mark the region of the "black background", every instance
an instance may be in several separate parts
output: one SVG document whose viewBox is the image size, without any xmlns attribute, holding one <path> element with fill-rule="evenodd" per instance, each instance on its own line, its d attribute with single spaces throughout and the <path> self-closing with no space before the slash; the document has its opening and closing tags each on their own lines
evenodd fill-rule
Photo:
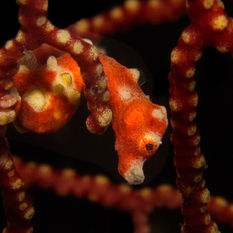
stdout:
<svg viewBox="0 0 233 233">
<path fill-rule="evenodd" d="M 197 79 L 197 89 L 200 95 L 197 121 L 202 138 L 201 142 L 203 151 L 206 157 L 208 168 L 205 174 L 207 181 L 207 185 L 213 195 L 220 195 L 226 197 L 229 201 L 233 201 L 232 180 L 233 157 L 232 140 L 233 125 L 232 121 L 233 117 L 232 111 L 233 101 L 233 65 L 231 55 L 218 53 L 215 49 L 209 48 L 198 63 L 196 75 Z M 11 125 L 8 134 L 12 152 L 22 157 L 26 160 L 32 160 L 45 163 L 49 163 L 57 168 L 72 167 L 82 174 L 94 174 L 103 173 L 109 176 L 115 183 L 124 182 L 117 172 L 117 155 L 114 149 L 114 138 L 111 126 L 104 136 L 91 135 L 85 128 L 85 119 L 87 115 L 85 100 L 83 101 L 75 116 L 67 126 L 56 134 L 48 135 L 18 134 Z M 167 77 L 170 65 L 169 60 L 171 49 L 176 45 L 177 39 L 181 32 L 188 24 L 188 20 L 185 16 L 175 22 L 156 25 L 146 25 L 136 26 L 132 29 L 123 31 L 105 39 L 100 43 L 107 51 L 109 55 L 128 67 L 138 67 L 142 72 L 142 87 L 147 94 L 158 103 L 167 106 L 168 98 L 168 84 Z M 36 214 L 34 220 L 35 232 L 65 232 L 69 233 L 78 232 L 83 233 L 110 232 L 133 232 L 133 228 L 130 215 L 113 209 L 109 210 L 89 201 L 72 197 L 66 198 L 56 196 L 52 191 L 44 191 L 34 187 L 30 192 L 32 201 L 36 208 Z M 84 17 L 91 17 L 106 10 L 124 1 L 97 1 L 94 7 L 90 1 L 69 0 L 63 1 L 50 0 L 49 11 L 49 18 L 57 26 L 63 28 Z M 162 145 L 157 154 L 145 165 L 146 179 L 144 186 L 154 187 L 159 184 L 164 183 L 175 184 L 175 173 L 172 161 L 173 157 L 169 137 L 170 129 L 168 129 Z M 15 36 L 19 26 L 17 22 L 17 7 L 14 0 L 8 0 L 1 3 L 0 23 L 1 27 L 0 40 L 1 46 L 7 40 Z M 179 211 L 155 210 L 151 216 L 152 233 L 157 232 L 178 232 L 182 221 Z M 233 16 L 233 1 L 226 1 L 226 9 L 230 16 Z M 224 232 L 233 232 L 231 227 L 220 225 Z M 2 212 L 0 217 L 1 225 L 5 222 Z"/>
</svg>

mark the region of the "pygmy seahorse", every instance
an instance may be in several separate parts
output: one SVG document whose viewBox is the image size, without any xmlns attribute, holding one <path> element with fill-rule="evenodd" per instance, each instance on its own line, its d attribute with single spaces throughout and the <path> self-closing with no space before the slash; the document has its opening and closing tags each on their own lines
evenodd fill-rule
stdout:
<svg viewBox="0 0 233 233">
<path fill-rule="evenodd" d="M 146 160 L 153 155 L 161 143 L 161 139 L 167 127 L 167 123 L 166 108 L 152 103 L 139 87 L 138 82 L 139 72 L 135 69 L 129 69 L 123 66 L 113 59 L 101 53 L 99 53 L 100 58 L 104 71 L 109 80 L 107 84 L 108 90 L 103 97 L 109 100 L 111 111 L 101 112 L 99 121 L 103 126 L 108 124 L 111 119 L 116 138 L 115 147 L 118 153 L 119 160 L 118 167 L 119 173 L 131 184 L 141 184 L 144 180 L 143 165 Z M 28 64 L 26 56 L 19 63 L 19 68 L 18 72 L 14 77 L 14 84 L 21 98 L 18 109 L 15 125 L 21 131 L 33 131 L 38 133 L 53 132 L 64 126 L 74 113 L 80 100 L 81 94 L 85 86 L 77 63 L 68 53 L 64 53 L 48 45 L 43 45 L 38 49 L 30 52 L 36 59 L 36 65 Z M 102 69 L 101 65 L 98 69 Z"/>
</svg>

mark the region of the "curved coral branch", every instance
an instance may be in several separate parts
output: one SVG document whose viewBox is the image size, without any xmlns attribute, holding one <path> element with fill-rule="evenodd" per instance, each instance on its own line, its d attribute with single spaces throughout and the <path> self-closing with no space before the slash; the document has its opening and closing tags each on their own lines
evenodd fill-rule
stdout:
<svg viewBox="0 0 233 233">
<path fill-rule="evenodd" d="M 33 231 L 33 228 L 30 221 L 34 213 L 34 209 L 33 207 L 26 198 L 26 196 L 24 188 L 24 184 L 22 180 L 19 176 L 15 168 L 8 146 L 7 141 L 4 137 L 5 132 L 5 128 L 1 126 L 0 131 L 0 185 L 2 192 L 4 205 L 7 218 L 8 222 L 8 226 L 4 229 L 4 233 L 12 233 L 16 232 L 21 233 L 29 233 Z"/>
<path fill-rule="evenodd" d="M 92 114 L 87 118 L 87 128 L 93 133 L 103 133 L 111 121 L 107 122 L 106 125 L 102 125 L 98 120 L 105 111 L 112 111 L 109 109 L 108 100 L 104 96 L 107 91 L 107 78 L 104 73 L 98 57 L 98 51 L 93 45 L 76 36 L 74 37 L 68 30 L 56 28 L 47 18 L 48 0 L 41 1 L 29 0 L 19 0 L 18 3 L 20 7 L 20 12 L 19 16 L 22 27 L 18 34 L 20 35 L 20 42 L 24 44 L 24 41 L 29 41 L 32 43 L 26 43 L 29 50 L 38 47 L 38 44 L 45 43 L 52 45 L 61 50 L 69 52 L 73 56 L 80 66 L 83 79 L 86 85 L 84 93 L 88 101 L 88 107 Z M 35 42 L 31 42 L 32 38 L 37 38 Z"/>
<path fill-rule="evenodd" d="M 18 102 L 20 99 L 16 90 L 14 87 L 12 77 L 16 71 L 17 70 L 16 63 L 17 59 L 19 59 L 22 55 L 23 57 L 22 51 L 22 47 L 18 44 L 16 40 L 11 40 L 6 43 L 4 47 L 0 49 L 0 126 L 8 124 L 8 123 L 13 122 L 16 117 L 17 110 L 19 106 Z"/>
<path fill-rule="evenodd" d="M 80 198 L 86 197 L 91 201 L 99 202 L 104 206 L 130 212 L 132 215 L 135 227 L 135 232 L 141 232 L 138 230 L 143 228 L 145 232 L 148 230 L 147 219 L 147 215 L 156 208 L 167 207 L 165 208 L 172 209 L 179 208 L 182 203 L 182 197 L 178 190 L 175 189 L 169 185 L 161 185 L 155 188 L 146 187 L 139 190 L 133 190 L 130 186 L 123 184 L 115 185 L 106 177 L 102 175 L 92 176 L 87 175 L 81 176 L 71 169 L 56 170 L 47 164 L 37 164 L 34 162 L 25 162 L 18 157 L 13 157 L 18 171 L 24 179 L 27 187 L 38 186 L 44 188 L 53 190 L 60 195 L 72 195 Z M 218 221 L 227 223 L 233 226 L 233 204 L 220 197 L 211 197 L 208 203 L 208 209 L 213 217 Z"/>
<path fill-rule="evenodd" d="M 72 195 L 80 198 L 86 197 L 91 201 L 98 202 L 102 205 L 109 208 L 116 208 L 120 210 L 129 212 L 132 216 L 134 227 L 134 233 L 139 233 L 148 232 L 149 228 L 148 223 L 148 214 L 156 207 L 166 207 L 170 209 L 178 208 L 181 204 L 182 201 L 180 193 L 169 185 L 162 185 L 154 189 L 145 188 L 137 191 L 125 184 L 121 184 L 117 185 L 113 183 L 106 177 L 101 175 L 93 176 L 94 177 L 87 175 L 81 176 L 71 169 L 65 169 L 60 171 L 53 168 L 50 165 L 44 164 L 39 165 L 33 162 L 26 163 L 18 158 L 14 158 L 17 169 L 24 179 L 27 186 L 28 187 L 36 185 L 40 187 L 53 190 L 60 195 Z"/>
<path fill-rule="evenodd" d="M 205 185 L 205 181 L 203 177 L 203 171 L 206 166 L 204 155 L 200 152 L 200 136 L 195 122 L 196 112 L 196 108 L 198 101 L 198 96 L 195 90 L 195 81 L 194 77 L 196 61 L 200 58 L 203 51 L 207 46 L 216 46 L 220 52 L 225 52 L 233 49 L 232 32 L 232 19 L 227 16 L 224 11 L 224 7 L 221 1 L 215 0 L 206 1 L 204 0 L 187 1 L 187 8 L 190 14 L 191 24 L 183 32 L 179 40 L 177 47 L 172 50 L 171 57 L 171 72 L 169 76 L 170 86 L 170 106 L 172 114 L 171 119 L 171 124 L 173 128 L 171 139 L 174 146 L 175 162 L 177 174 L 177 185 L 183 194 L 184 200 L 182 210 L 184 217 L 184 224 L 182 228 L 182 232 L 218 232 L 217 226 L 211 219 L 209 214 L 205 208 L 209 199 L 209 192 Z"/>
<path fill-rule="evenodd" d="M 221 222 L 230 224 L 233 228 L 233 204 L 228 202 L 227 200 L 221 197 L 211 197 L 209 202 L 208 203 L 208 208 L 211 214 L 216 220 Z"/>
<path fill-rule="evenodd" d="M 68 27 L 69 31 L 85 38 L 89 38 L 95 40 L 99 39 L 105 35 L 107 35 L 115 33 L 123 28 L 127 28 L 131 27 L 136 24 L 149 23 L 154 24 L 158 24 L 164 22 L 173 20 L 179 17 L 184 14 L 185 10 L 185 0 L 149 0 L 145 1 L 133 0 L 127 0 L 123 5 L 115 7 L 105 13 L 97 15 L 95 17 L 88 19 L 82 19 L 73 24 Z"/>
</svg>

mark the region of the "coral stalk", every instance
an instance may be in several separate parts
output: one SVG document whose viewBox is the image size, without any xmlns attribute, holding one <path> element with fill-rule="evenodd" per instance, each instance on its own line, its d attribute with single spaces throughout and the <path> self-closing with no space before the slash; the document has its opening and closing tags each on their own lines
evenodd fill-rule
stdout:
<svg viewBox="0 0 233 233">
<path fill-rule="evenodd" d="M 72 33 L 76 34 L 84 38 L 89 38 L 94 40 L 98 40 L 106 35 L 111 35 L 115 33 L 124 28 L 129 28 L 135 25 L 147 23 L 153 24 L 157 24 L 165 22 L 174 20 L 180 17 L 185 13 L 185 0 L 165 0 L 161 1 L 155 0 L 144 1 L 136 0 L 127 0 L 124 4 L 115 7 L 109 10 L 108 12 L 101 14 L 89 19 L 82 19 L 73 24 L 68 27 L 68 30 Z"/>
<path fill-rule="evenodd" d="M 145 187 L 136 191 L 126 184 L 114 184 L 106 177 L 102 175 L 91 176 L 87 175 L 80 175 L 72 169 L 67 168 L 62 170 L 57 170 L 47 164 L 37 164 L 33 162 L 25 162 L 18 157 L 14 157 L 14 159 L 17 170 L 23 178 L 27 188 L 37 186 L 42 188 L 54 190 L 59 195 L 66 196 L 71 195 L 80 198 L 88 198 L 90 201 L 97 202 L 106 207 L 110 208 L 114 208 L 131 213 L 135 228 L 135 232 L 139 232 L 143 228 L 142 232 L 148 232 L 148 215 L 156 208 L 162 208 L 175 209 L 180 207 L 183 201 L 180 192 L 171 186 L 164 184 L 155 188 Z M 211 214 L 217 221 L 230 224 L 233 227 L 233 204 L 228 202 L 221 197 L 211 197 L 208 203 L 208 209 Z"/>
<path fill-rule="evenodd" d="M 1 126 L 0 131 L 0 185 L 2 192 L 3 200 L 6 214 L 8 222 L 8 226 L 4 229 L 3 233 L 31 233 L 33 230 L 33 228 L 30 221 L 34 213 L 34 209 L 33 207 L 26 198 L 24 183 L 18 174 L 14 166 L 13 160 L 10 153 L 7 141 L 4 136 L 5 134 L 5 127 Z"/>
<path fill-rule="evenodd" d="M 211 219 L 206 207 L 209 199 L 209 192 L 205 185 L 205 181 L 203 177 L 203 171 L 206 166 L 205 158 L 200 149 L 200 136 L 195 122 L 196 114 L 196 108 L 198 101 L 198 96 L 195 90 L 195 81 L 194 77 L 195 71 L 195 64 L 200 57 L 204 49 L 208 46 L 212 46 L 217 47 L 220 52 L 232 51 L 232 20 L 225 14 L 223 2 L 215 0 L 208 1 L 202 0 L 187 1 L 187 9 L 190 14 L 191 24 L 182 33 L 177 46 L 171 53 L 171 72 L 169 76 L 170 86 L 170 106 L 172 114 L 171 119 L 171 124 L 173 128 L 171 139 L 174 146 L 174 152 L 175 156 L 174 160 L 177 173 L 177 185 L 183 195 L 184 201 L 182 208 L 184 219 L 184 224 L 182 228 L 182 232 L 218 232 L 217 226 Z"/>
</svg>

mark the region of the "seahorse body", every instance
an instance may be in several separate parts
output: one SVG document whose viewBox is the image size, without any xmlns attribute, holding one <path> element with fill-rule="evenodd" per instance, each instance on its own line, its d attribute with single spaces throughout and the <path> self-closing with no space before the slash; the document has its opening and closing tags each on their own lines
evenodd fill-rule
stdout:
<svg viewBox="0 0 233 233">
<path fill-rule="evenodd" d="M 137 72 L 136 72 L 121 65 L 113 59 L 103 55 L 99 56 L 104 68 L 104 71 L 108 78 L 108 88 L 110 92 L 110 103 L 113 114 L 112 123 L 116 138 L 115 148 L 118 152 L 119 161 L 118 168 L 120 174 L 131 184 L 139 184 L 144 181 L 143 166 L 146 159 L 153 155 L 161 143 L 161 139 L 166 129 L 167 125 L 166 109 L 163 107 L 152 103 L 146 95 L 142 91 L 137 83 Z"/>
<path fill-rule="evenodd" d="M 165 108 L 152 103 L 146 95 L 142 91 L 137 83 L 138 73 L 136 69 L 129 69 L 121 65 L 113 59 L 103 54 L 100 54 L 100 60 L 103 66 L 104 71 L 108 78 L 108 91 L 103 98 L 109 99 L 112 113 L 107 112 L 101 115 L 99 122 L 105 123 L 112 118 L 112 123 L 116 138 L 115 149 L 118 151 L 119 161 L 118 169 L 121 175 L 131 184 L 137 184 L 142 183 L 144 179 L 143 168 L 144 161 L 154 154 L 161 142 L 161 139 L 166 129 L 167 123 L 166 112 Z M 85 85 L 82 79 L 79 67 L 73 58 L 67 53 L 61 54 L 57 51 L 53 51 L 54 56 L 48 56 L 51 49 L 45 46 L 43 51 L 44 55 L 40 57 L 34 51 L 34 54 L 41 64 L 47 58 L 47 63 L 35 69 L 30 70 L 25 64 L 21 64 L 18 72 L 14 78 L 14 83 L 21 97 L 21 106 L 15 123 L 18 128 L 22 130 L 40 133 L 56 131 L 65 124 L 73 115 L 80 99 L 80 94 L 83 90 Z"/>
</svg>

